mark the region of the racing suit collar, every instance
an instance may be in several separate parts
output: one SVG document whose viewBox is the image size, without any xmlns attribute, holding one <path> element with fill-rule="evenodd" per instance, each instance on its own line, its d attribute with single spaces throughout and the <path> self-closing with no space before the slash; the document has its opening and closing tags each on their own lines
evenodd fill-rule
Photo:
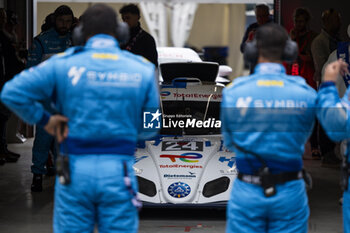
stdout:
<svg viewBox="0 0 350 233">
<path fill-rule="evenodd" d="M 284 66 L 280 64 L 276 63 L 260 63 L 255 67 L 254 74 L 277 74 L 286 73 Z"/>
<path fill-rule="evenodd" d="M 112 36 L 105 34 L 99 34 L 95 35 L 88 40 L 86 44 L 86 47 L 95 48 L 104 48 L 119 47 L 119 45 L 116 39 Z"/>
</svg>

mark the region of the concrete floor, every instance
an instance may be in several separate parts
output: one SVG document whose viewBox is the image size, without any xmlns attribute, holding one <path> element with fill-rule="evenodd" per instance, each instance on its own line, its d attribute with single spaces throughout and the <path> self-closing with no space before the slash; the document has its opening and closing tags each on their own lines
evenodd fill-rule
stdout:
<svg viewBox="0 0 350 233">
<path fill-rule="evenodd" d="M 25 144 L 11 144 L 8 148 L 22 155 L 18 162 L 13 164 L 6 164 L 0 167 L 0 233 L 45 233 L 52 232 L 52 214 L 53 202 L 54 178 L 50 177 L 45 177 L 44 182 L 44 192 L 40 193 L 31 193 L 30 188 L 32 174 L 30 173 L 32 140 L 28 140 Z M 309 232 L 326 233 L 335 233 L 342 232 L 342 219 L 341 206 L 339 206 L 338 201 L 341 196 L 339 185 L 339 172 L 337 169 L 323 168 L 320 165 L 320 161 L 304 160 L 305 166 L 312 175 L 313 179 L 314 187 L 309 193 L 309 202 L 311 211 L 311 215 L 309 221 Z M 140 217 L 140 233 L 183 232 L 225 232 L 225 211 L 196 209 L 147 209 L 142 211 Z"/>
</svg>

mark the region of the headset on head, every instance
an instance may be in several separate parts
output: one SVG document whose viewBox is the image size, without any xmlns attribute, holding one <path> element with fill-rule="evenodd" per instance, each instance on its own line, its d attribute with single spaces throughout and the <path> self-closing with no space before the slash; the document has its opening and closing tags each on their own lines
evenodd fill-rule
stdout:
<svg viewBox="0 0 350 233">
<path fill-rule="evenodd" d="M 250 42 L 247 42 L 244 48 L 244 61 L 250 64 L 256 64 L 259 56 L 258 48 L 257 47 L 257 43 L 256 39 L 252 39 L 254 40 Z M 298 55 L 298 44 L 289 38 L 286 42 L 282 56 L 282 61 L 285 61 L 290 63 L 296 60 Z"/>
<path fill-rule="evenodd" d="M 118 20 L 117 25 L 117 26 L 114 32 L 115 36 L 118 41 L 120 45 L 124 45 L 128 42 L 129 38 L 129 29 L 128 25 L 124 22 L 119 22 Z M 72 41 L 74 46 L 84 45 L 86 41 L 87 38 L 84 37 L 83 30 L 83 24 L 81 21 L 74 29 L 72 35 Z"/>
</svg>

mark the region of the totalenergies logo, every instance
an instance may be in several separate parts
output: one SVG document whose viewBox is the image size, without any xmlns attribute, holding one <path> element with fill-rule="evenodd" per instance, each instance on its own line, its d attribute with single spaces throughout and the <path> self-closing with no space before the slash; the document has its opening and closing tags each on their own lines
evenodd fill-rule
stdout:
<svg viewBox="0 0 350 233">
<path fill-rule="evenodd" d="M 184 153 L 180 155 L 174 155 L 164 154 L 159 156 L 162 158 L 169 158 L 172 162 L 176 162 L 176 158 L 179 158 L 181 161 L 191 163 L 195 163 L 200 161 L 198 159 L 202 158 L 202 155 L 198 153 Z"/>
<path fill-rule="evenodd" d="M 172 93 L 168 91 L 162 91 L 160 94 L 162 99 L 164 99 Z"/>
</svg>

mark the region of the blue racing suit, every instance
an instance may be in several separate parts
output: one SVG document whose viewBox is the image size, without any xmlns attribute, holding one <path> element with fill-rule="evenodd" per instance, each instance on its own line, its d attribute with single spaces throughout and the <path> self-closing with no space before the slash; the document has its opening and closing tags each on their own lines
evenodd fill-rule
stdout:
<svg viewBox="0 0 350 233">
<path fill-rule="evenodd" d="M 51 29 L 41 33 L 33 39 L 33 43 L 31 48 L 28 52 L 28 56 L 27 67 L 31 67 L 36 65 L 54 55 L 60 53 L 64 51 L 71 46 L 71 34 L 69 33 L 63 36 L 59 35 L 55 29 L 51 27 Z"/>
<path fill-rule="evenodd" d="M 71 46 L 71 34 L 69 33 L 63 36 L 59 35 L 55 29 L 53 27 L 47 31 L 41 33 L 41 34 L 34 38 L 32 47 L 29 51 L 28 57 L 27 68 L 37 65 L 41 62 L 56 54 L 64 51 Z M 32 150 L 32 164 L 31 169 L 32 173 L 39 174 L 46 174 L 45 164 L 48 158 L 48 154 L 51 146 L 53 145 L 54 141 L 53 137 L 48 134 L 42 127 L 38 126 L 35 133 L 35 137 Z M 47 100 L 43 102 L 45 109 L 52 113 L 54 113 L 50 105 L 50 101 Z M 55 150 L 52 151 L 56 157 Z"/>
<path fill-rule="evenodd" d="M 349 158 L 350 148 L 350 144 L 347 142 L 350 138 L 350 102 L 349 97 L 350 91 L 349 87 L 341 100 L 340 98 L 335 83 L 331 82 L 325 82 L 320 85 L 320 89 L 318 93 L 317 102 L 317 116 L 321 124 L 325 130 L 330 139 L 334 141 L 338 141 L 347 140 L 346 156 L 348 164 L 350 162 Z M 350 193 L 349 188 L 343 192 L 343 224 L 345 233 L 350 233 Z"/>
<path fill-rule="evenodd" d="M 50 115 L 39 102 L 50 97 L 55 93 L 57 101 L 57 110 L 69 119 L 68 125 L 69 129 L 68 137 L 61 146 L 61 152 L 68 154 L 70 161 L 71 181 L 70 185 L 62 185 L 56 179 L 54 214 L 54 232 L 58 233 L 67 232 L 72 233 L 93 232 L 96 222 L 100 233 L 115 232 L 126 233 L 137 232 L 138 226 L 137 210 L 132 203 L 133 196 L 124 181 L 125 171 L 129 174 L 133 190 L 137 191 L 137 185 L 132 166 L 134 161 L 133 157 L 137 141 L 146 139 L 157 135 L 156 131 L 143 128 L 143 111 L 149 112 L 159 108 L 159 92 L 156 82 L 154 65 L 141 57 L 120 49 L 116 40 L 109 35 L 99 34 L 90 38 L 84 47 L 74 47 L 69 49 L 62 54 L 57 55 L 35 67 L 21 73 L 12 80 L 6 84 L 1 94 L 1 100 L 19 116 L 29 123 L 44 125 L 48 122 Z"/>
<path fill-rule="evenodd" d="M 224 89 L 221 109 L 222 131 L 224 139 L 224 145 L 229 149 L 236 152 L 236 167 L 241 174 L 255 175 L 265 162 L 272 174 L 276 174 L 288 172 L 297 172 L 302 170 L 302 156 L 305 144 L 312 131 L 316 114 L 314 108 L 317 93 L 300 77 L 286 75 L 284 67 L 276 63 L 261 63 L 256 66 L 255 71 L 252 75 L 235 79 L 233 83 Z M 235 179 L 227 210 L 227 233 L 250 232 L 307 232 L 307 224 L 309 213 L 308 202 L 305 190 L 305 185 L 303 179 L 297 179 L 276 185 L 276 194 L 271 197 L 265 197 L 262 186 Z"/>
</svg>

